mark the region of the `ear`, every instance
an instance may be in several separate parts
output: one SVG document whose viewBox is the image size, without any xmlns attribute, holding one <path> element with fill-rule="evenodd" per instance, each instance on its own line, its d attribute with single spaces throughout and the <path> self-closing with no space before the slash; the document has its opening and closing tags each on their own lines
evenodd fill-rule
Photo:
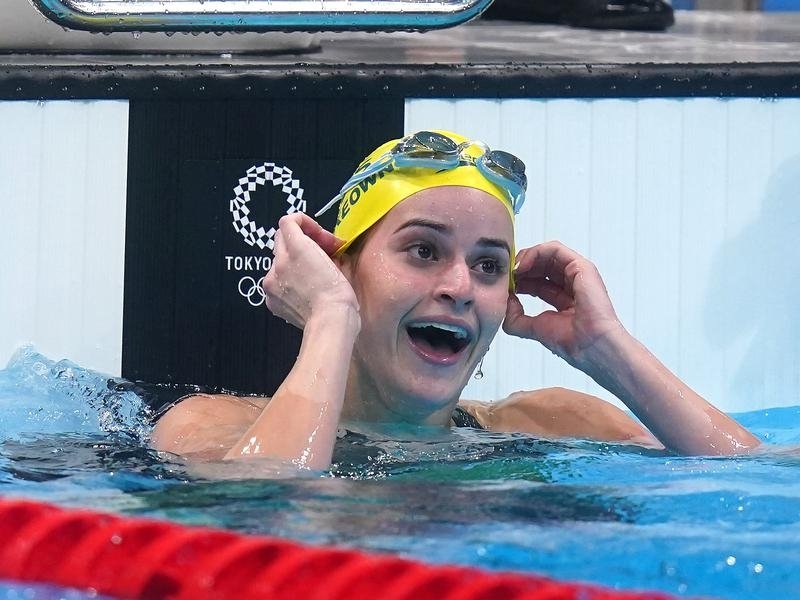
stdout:
<svg viewBox="0 0 800 600">
<path fill-rule="evenodd" d="M 332 258 L 333 262 L 340 270 L 351 285 L 353 285 L 354 281 L 357 263 L 357 253 L 346 252 L 338 256 Z"/>
</svg>

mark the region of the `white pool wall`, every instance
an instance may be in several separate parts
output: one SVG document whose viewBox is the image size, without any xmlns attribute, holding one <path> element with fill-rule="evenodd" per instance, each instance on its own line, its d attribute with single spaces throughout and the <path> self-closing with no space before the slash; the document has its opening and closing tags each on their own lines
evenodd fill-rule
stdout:
<svg viewBox="0 0 800 600">
<path fill-rule="evenodd" d="M 0 101 L 0 211 L 4 225 L 0 239 L 0 366 L 4 365 L 17 347 L 30 342 L 46 355 L 58 359 L 66 357 L 80 364 L 111 374 L 119 374 L 121 368 L 128 122 L 127 101 Z"/>
</svg>

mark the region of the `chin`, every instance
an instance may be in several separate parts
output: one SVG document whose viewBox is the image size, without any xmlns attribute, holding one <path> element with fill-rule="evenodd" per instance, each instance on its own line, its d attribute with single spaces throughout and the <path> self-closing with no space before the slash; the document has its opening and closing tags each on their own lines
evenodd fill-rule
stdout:
<svg viewBox="0 0 800 600">
<path fill-rule="evenodd" d="M 421 413 L 429 415 L 446 408 L 458 400 L 466 384 L 466 379 L 462 382 L 456 382 L 451 379 L 433 379 L 421 377 L 416 380 L 414 388 L 402 390 L 408 401 L 407 406 Z"/>
</svg>

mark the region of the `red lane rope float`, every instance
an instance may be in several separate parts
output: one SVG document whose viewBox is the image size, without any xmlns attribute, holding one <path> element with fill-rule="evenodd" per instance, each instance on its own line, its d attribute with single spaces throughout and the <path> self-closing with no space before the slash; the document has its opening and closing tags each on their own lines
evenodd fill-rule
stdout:
<svg viewBox="0 0 800 600">
<path fill-rule="evenodd" d="M 592 585 L 559 582 L 538 576 L 487 572 L 474 568 L 431 565 L 391 556 L 374 555 L 358 551 L 305 546 L 295 542 L 144 519 L 129 518 L 83 510 L 67 510 L 40 502 L 0 499 L 0 575 L 1 579 L 52 584 L 70 588 L 89 589 L 110 597 L 155 600 L 250 600 L 294 599 L 303 600 L 493 600 L 499 598 L 511 600 L 667 600 L 668 596 L 658 592 L 618 592 Z"/>
</svg>

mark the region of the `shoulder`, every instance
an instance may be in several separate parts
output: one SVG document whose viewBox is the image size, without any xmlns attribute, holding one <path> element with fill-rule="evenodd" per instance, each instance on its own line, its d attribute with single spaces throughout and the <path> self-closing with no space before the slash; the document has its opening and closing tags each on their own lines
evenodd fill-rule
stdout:
<svg viewBox="0 0 800 600">
<path fill-rule="evenodd" d="M 268 402 L 268 398 L 239 397 L 221 394 L 195 394 L 181 399 L 164 413 L 158 420 L 151 434 L 151 446 L 159 451 L 165 451 L 182 455 L 196 453 L 210 453 L 208 457 L 212 457 L 217 453 L 223 453 L 252 425 Z"/>
<path fill-rule="evenodd" d="M 517 392 L 500 401 L 489 404 L 462 400 L 460 406 L 475 416 L 484 427 L 493 431 L 522 432 L 550 438 L 570 437 L 606 441 L 623 441 L 651 447 L 661 447 L 660 443 L 647 429 L 626 413 L 612 404 L 595 396 L 559 387 Z"/>
</svg>

